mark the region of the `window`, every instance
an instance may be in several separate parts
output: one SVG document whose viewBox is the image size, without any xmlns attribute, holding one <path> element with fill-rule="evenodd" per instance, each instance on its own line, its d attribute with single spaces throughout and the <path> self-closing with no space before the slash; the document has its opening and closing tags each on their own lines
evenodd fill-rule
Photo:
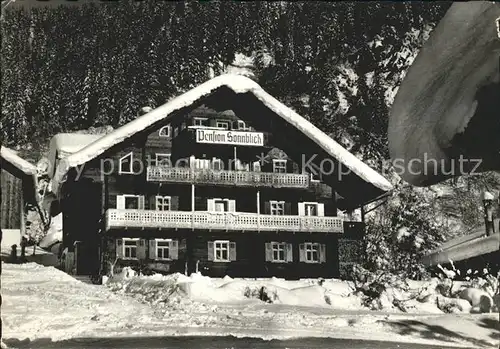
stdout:
<svg viewBox="0 0 500 349">
<path fill-rule="evenodd" d="M 228 241 L 222 241 L 218 240 L 220 241 L 214 241 L 214 261 L 229 261 L 229 246 L 230 242 Z"/>
<path fill-rule="evenodd" d="M 156 259 L 161 260 L 166 260 L 170 259 L 170 248 L 171 240 L 163 239 L 162 240 L 158 239 L 156 241 Z"/>
<path fill-rule="evenodd" d="M 238 120 L 236 123 L 236 129 L 244 131 L 247 130 L 251 129 L 248 127 L 247 126 L 245 122 L 241 120 Z"/>
<path fill-rule="evenodd" d="M 171 208 L 171 197 L 169 196 L 156 196 L 156 210 L 161 211 L 169 211 Z"/>
<path fill-rule="evenodd" d="M 171 164 L 171 154 L 161 153 L 156 153 L 155 157 L 157 166 L 172 167 Z"/>
<path fill-rule="evenodd" d="M 144 209 L 144 196 L 134 195 L 117 195 L 116 208 L 119 209 Z"/>
<path fill-rule="evenodd" d="M 261 172 L 261 165 L 260 161 L 257 161 L 253 163 L 253 171 L 256 172 Z"/>
<path fill-rule="evenodd" d="M 139 198 L 137 197 L 129 196 L 125 196 L 125 208 L 128 209 L 139 209 Z"/>
<path fill-rule="evenodd" d="M 286 168 L 287 160 L 285 159 L 273 159 L 273 172 L 276 173 L 286 173 Z"/>
<path fill-rule="evenodd" d="M 216 199 L 214 199 L 214 211 L 219 212 L 224 212 L 228 211 L 228 200 Z"/>
<path fill-rule="evenodd" d="M 298 203 L 298 210 L 299 216 L 324 216 L 324 205 L 323 203 L 311 202 L 301 202 L 303 203 Z"/>
<path fill-rule="evenodd" d="M 212 169 L 218 171 L 219 171 L 224 169 L 224 165 L 222 159 L 214 158 L 213 157 L 212 164 Z"/>
<path fill-rule="evenodd" d="M 174 132 L 173 136 L 176 137 L 178 136 L 179 132 L 179 128 L 177 127 L 174 128 Z"/>
<path fill-rule="evenodd" d="M 305 211 L 305 215 L 308 216 L 316 216 L 318 215 L 318 211 L 317 209 L 318 205 L 315 203 L 305 203 L 304 205 Z"/>
<path fill-rule="evenodd" d="M 133 152 L 130 152 L 119 159 L 119 174 L 134 174 L 133 167 Z"/>
<path fill-rule="evenodd" d="M 273 261 L 278 262 L 285 262 L 286 258 L 285 256 L 286 250 L 286 245 L 287 244 L 274 242 L 270 245 L 272 245 L 273 257 Z"/>
<path fill-rule="evenodd" d="M 207 124 L 208 118 L 194 117 L 193 120 L 193 126 L 207 126 Z"/>
<path fill-rule="evenodd" d="M 285 202 L 283 201 L 270 201 L 270 214 L 273 215 L 284 215 L 285 206 Z"/>
<path fill-rule="evenodd" d="M 305 258 L 307 262 L 319 262 L 319 244 L 315 243 L 305 243 Z"/>
<path fill-rule="evenodd" d="M 207 211 L 212 212 L 234 212 L 236 211 L 236 207 L 235 200 L 216 198 L 214 199 L 207 199 Z"/>
<path fill-rule="evenodd" d="M 265 244 L 265 258 L 267 262 L 283 263 L 288 262 L 293 262 L 293 252 L 291 243 L 279 242 L 269 242 Z"/>
<path fill-rule="evenodd" d="M 172 126 L 168 125 L 163 127 L 159 130 L 159 136 L 162 137 L 171 137 L 171 127 Z"/>
<path fill-rule="evenodd" d="M 311 263 L 326 263 L 326 245 L 324 244 L 308 242 L 299 245 L 299 258 L 300 262 Z"/>
<path fill-rule="evenodd" d="M 227 121 L 217 120 L 216 123 L 216 127 L 221 128 L 223 128 L 227 130 L 229 129 L 229 122 Z"/>
<path fill-rule="evenodd" d="M 153 239 L 149 241 L 149 259 L 154 260 L 178 260 L 178 255 L 179 247 L 178 240 L 168 239 Z"/>
<path fill-rule="evenodd" d="M 216 262 L 228 262 L 236 260 L 236 243 L 226 240 L 218 240 L 214 241 L 208 241 L 208 260 Z"/>
<path fill-rule="evenodd" d="M 137 245 L 138 239 L 124 238 L 122 239 L 123 243 L 123 258 L 126 259 L 137 259 Z"/>
</svg>

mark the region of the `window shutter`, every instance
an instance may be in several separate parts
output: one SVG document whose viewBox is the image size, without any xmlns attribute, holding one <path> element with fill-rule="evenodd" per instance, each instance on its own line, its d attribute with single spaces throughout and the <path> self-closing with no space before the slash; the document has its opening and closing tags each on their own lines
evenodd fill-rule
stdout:
<svg viewBox="0 0 500 349">
<path fill-rule="evenodd" d="M 208 249 L 208 261 L 213 261 L 214 259 L 214 242 L 212 241 L 208 241 L 207 245 Z"/>
<path fill-rule="evenodd" d="M 178 258 L 178 242 L 177 240 L 173 240 L 170 242 L 169 249 L 169 255 L 170 259 L 175 260 L 179 259 Z"/>
<path fill-rule="evenodd" d="M 319 253 L 320 263 L 326 263 L 326 245 L 324 244 L 320 244 L 320 249 Z"/>
<path fill-rule="evenodd" d="M 286 246 L 286 261 L 289 262 L 293 262 L 293 250 L 292 245 L 291 243 L 287 243 Z"/>
<path fill-rule="evenodd" d="M 305 216 L 305 204 L 303 203 L 298 203 L 298 215 L 301 216 Z"/>
<path fill-rule="evenodd" d="M 236 261 L 236 243 L 234 242 L 230 242 L 229 245 L 229 260 L 232 261 Z"/>
<path fill-rule="evenodd" d="M 273 261 L 272 243 L 268 242 L 269 243 L 265 243 L 265 260 L 269 262 Z"/>
<path fill-rule="evenodd" d="M 137 259 L 142 260 L 142 259 L 146 259 L 146 240 L 144 239 L 140 239 L 137 243 Z"/>
<path fill-rule="evenodd" d="M 145 199 L 143 195 L 139 195 L 141 196 L 138 196 L 138 209 L 143 209 L 141 210 L 145 209 Z"/>
<path fill-rule="evenodd" d="M 121 195 L 117 195 L 116 198 L 116 208 L 119 209 L 125 209 L 125 197 Z"/>
<path fill-rule="evenodd" d="M 266 201 L 264 204 L 264 214 L 271 214 L 271 206 L 269 201 Z"/>
<path fill-rule="evenodd" d="M 292 213 L 292 207 L 290 202 L 285 202 L 284 213 L 286 215 L 291 215 Z"/>
<path fill-rule="evenodd" d="M 231 212 L 236 212 L 236 201 L 234 200 L 228 200 L 228 211 Z"/>
<path fill-rule="evenodd" d="M 304 244 L 299 244 L 299 260 L 300 262 L 304 262 L 306 261 L 305 246 Z"/>
<path fill-rule="evenodd" d="M 123 258 L 123 242 L 121 238 L 120 238 L 116 240 L 116 257 L 120 259 Z"/>
<path fill-rule="evenodd" d="M 170 210 L 175 211 L 179 210 L 179 197 L 177 196 L 171 196 L 170 201 Z"/>
<path fill-rule="evenodd" d="M 318 203 L 317 208 L 318 210 L 317 215 L 320 216 L 324 216 L 324 204 L 322 203 Z"/>
<path fill-rule="evenodd" d="M 158 200 L 157 198 L 160 196 L 151 196 L 149 200 L 149 205 L 151 210 L 158 210 L 157 202 Z"/>
<path fill-rule="evenodd" d="M 149 259 L 154 260 L 156 259 L 156 240 L 152 239 L 153 240 L 149 240 Z"/>
<path fill-rule="evenodd" d="M 207 199 L 207 211 L 211 212 L 215 211 L 215 200 L 213 199 Z"/>
</svg>

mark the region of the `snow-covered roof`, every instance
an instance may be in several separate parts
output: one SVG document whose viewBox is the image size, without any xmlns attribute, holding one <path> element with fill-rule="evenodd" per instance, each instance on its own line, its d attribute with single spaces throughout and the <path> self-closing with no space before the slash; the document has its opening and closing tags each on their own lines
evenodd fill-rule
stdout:
<svg viewBox="0 0 500 349">
<path fill-rule="evenodd" d="M 1 157 L 2 161 L 6 161 L 7 162 L 25 174 L 29 176 L 36 175 L 37 171 L 36 170 L 36 166 L 25 160 L 17 155 L 16 152 L 6 147 L 2 146 L 0 152 Z"/>
<path fill-rule="evenodd" d="M 251 93 L 262 103 L 284 120 L 295 127 L 313 141 L 331 156 L 343 164 L 359 177 L 384 192 L 392 189 L 390 182 L 311 123 L 276 99 L 261 88 L 257 83 L 250 79 L 239 75 L 225 74 L 214 78 L 171 100 L 165 104 L 113 131 L 75 153 L 61 160 L 54 175 L 52 185 L 53 191 L 58 192 L 61 185 L 70 169 L 94 159 L 113 146 L 154 124 L 166 118 L 174 112 L 194 104 L 204 97 L 208 96 L 222 87 L 229 88 L 237 94 Z"/>
<path fill-rule="evenodd" d="M 49 176 L 52 176 L 54 170 L 57 165 L 57 161 L 77 152 L 84 148 L 98 139 L 102 138 L 103 134 L 90 134 L 68 133 L 62 133 L 58 134 L 51 138 L 49 149 L 49 155 L 48 157 L 49 161 L 48 170 Z"/>
</svg>

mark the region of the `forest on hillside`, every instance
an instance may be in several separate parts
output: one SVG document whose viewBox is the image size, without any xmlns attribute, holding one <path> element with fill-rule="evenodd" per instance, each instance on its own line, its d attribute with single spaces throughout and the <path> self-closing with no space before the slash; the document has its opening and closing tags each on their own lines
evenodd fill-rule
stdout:
<svg viewBox="0 0 500 349">
<path fill-rule="evenodd" d="M 388 106 L 387 96 L 398 84 L 429 31 L 442 16 L 450 4 L 446 2 L 421 3 L 377 2 L 358 3 L 340 2 L 258 2 L 223 1 L 197 2 L 122 1 L 118 3 L 51 8 L 34 8 L 29 11 L 16 7 L 7 9 L 2 28 L 1 66 L 2 70 L 2 139 L 9 146 L 43 143 L 57 132 L 107 125 L 118 127 L 136 117 L 139 109 L 146 105 L 154 107 L 208 79 L 211 73 L 219 76 L 238 54 L 252 57 L 256 80 L 266 90 L 345 145 L 354 144 L 354 151 L 373 159 L 387 157 L 386 130 Z"/>
<path fill-rule="evenodd" d="M 265 90 L 309 120 L 363 160 L 377 169 L 388 156 L 387 135 L 388 112 L 398 87 L 421 46 L 451 4 L 447 2 L 290 2 L 194 1 L 179 2 L 153 1 L 121 1 L 116 3 L 24 9 L 18 6 L 8 8 L 2 22 L 1 70 L 2 144 L 29 152 L 28 159 L 38 160 L 43 153 L 50 137 L 59 132 L 83 130 L 99 127 L 118 127 L 137 117 L 138 111 L 145 106 L 156 107 L 210 78 L 242 65 Z M 420 257 L 452 234 L 462 234 L 482 223 L 479 194 L 484 188 L 498 188 L 500 180 L 495 174 L 467 177 L 429 189 L 418 189 L 405 185 L 389 174 L 396 187 L 391 200 L 370 216 L 366 238 L 368 250 L 366 265 L 374 269 L 386 268 L 396 270 L 410 266 L 406 271 L 414 276 L 422 271 L 417 262 Z"/>
</svg>

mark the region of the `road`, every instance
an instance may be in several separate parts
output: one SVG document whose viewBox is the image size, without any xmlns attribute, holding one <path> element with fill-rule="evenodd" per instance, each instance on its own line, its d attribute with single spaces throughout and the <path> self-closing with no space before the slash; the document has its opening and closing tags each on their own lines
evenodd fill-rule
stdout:
<svg viewBox="0 0 500 349">
<path fill-rule="evenodd" d="M 327 338 L 308 338 L 288 340 L 273 340 L 269 341 L 253 338 L 238 338 L 227 336 L 223 337 L 219 336 L 187 337 L 181 336 L 179 337 L 151 337 L 129 338 L 96 338 L 78 339 L 56 342 L 48 340 L 24 341 L 12 340 L 5 342 L 11 347 L 22 349 L 28 348 L 35 349 L 71 348 L 80 349 L 118 348 L 123 349 L 129 348 L 160 349 L 224 349 L 228 348 L 235 349 L 307 349 L 311 348 L 318 349 L 335 349 L 339 348 L 360 349 L 435 349 L 458 348 L 450 347 L 405 343 L 400 344 L 393 342 L 371 341 Z"/>
</svg>

